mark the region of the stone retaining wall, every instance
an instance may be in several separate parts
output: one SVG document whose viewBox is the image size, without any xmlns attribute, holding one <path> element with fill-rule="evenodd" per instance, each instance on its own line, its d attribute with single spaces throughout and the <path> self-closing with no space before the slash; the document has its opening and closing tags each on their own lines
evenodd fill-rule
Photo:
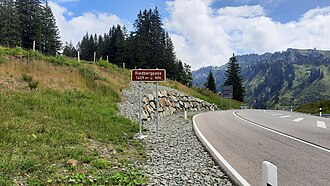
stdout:
<svg viewBox="0 0 330 186">
<path fill-rule="evenodd" d="M 173 92 L 169 92 L 165 90 L 162 90 L 158 92 L 159 101 L 158 105 L 159 117 L 163 117 L 173 115 L 173 114 L 178 112 L 182 112 L 185 110 L 195 112 L 199 111 L 203 111 L 216 110 L 217 106 L 204 101 L 203 100 L 186 95 Z M 156 92 L 152 93 L 154 94 L 148 94 L 142 99 L 143 103 L 143 109 L 142 116 L 143 120 L 149 120 L 147 121 L 154 119 L 156 116 Z"/>
</svg>

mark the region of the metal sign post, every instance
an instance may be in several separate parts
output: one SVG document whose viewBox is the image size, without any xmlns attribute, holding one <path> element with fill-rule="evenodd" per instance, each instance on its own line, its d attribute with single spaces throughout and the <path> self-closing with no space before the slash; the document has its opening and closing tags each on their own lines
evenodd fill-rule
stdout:
<svg viewBox="0 0 330 186">
<path fill-rule="evenodd" d="M 142 98 L 141 93 L 141 84 L 139 81 L 139 135 L 141 138 L 142 134 L 142 116 L 141 101 Z"/>
<path fill-rule="evenodd" d="M 158 139 L 159 137 L 159 119 L 158 106 L 159 102 L 158 91 L 158 82 L 164 82 L 166 79 L 166 73 L 165 69 L 133 69 L 131 72 L 131 79 L 132 81 L 141 82 L 156 82 L 156 134 Z M 142 109 L 141 104 L 142 100 L 141 91 L 141 86 L 139 83 L 139 110 L 140 130 L 140 138 L 144 138 L 145 136 L 142 135 Z"/>
<path fill-rule="evenodd" d="M 159 111 L 158 106 L 159 102 L 158 91 L 158 81 L 156 84 L 156 133 L 157 139 L 159 138 L 159 134 L 158 130 L 159 128 L 158 129 L 159 125 L 159 113 L 158 109 Z"/>
</svg>

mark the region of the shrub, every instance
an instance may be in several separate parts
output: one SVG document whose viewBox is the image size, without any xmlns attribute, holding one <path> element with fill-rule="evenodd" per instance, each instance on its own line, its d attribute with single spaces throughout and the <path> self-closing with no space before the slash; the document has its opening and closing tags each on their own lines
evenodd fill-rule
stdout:
<svg viewBox="0 0 330 186">
<path fill-rule="evenodd" d="M 31 78 L 33 77 L 26 74 L 22 74 L 22 77 L 24 81 L 29 83 L 30 82 L 31 82 L 33 78 Z"/>
<path fill-rule="evenodd" d="M 39 83 L 39 81 L 32 81 L 28 83 L 28 85 L 30 89 L 30 90 L 37 89 L 37 87 Z"/>
<path fill-rule="evenodd" d="M 39 83 L 39 81 L 33 80 L 33 77 L 26 74 L 22 74 L 22 79 L 26 82 L 27 82 L 30 89 L 30 90 L 37 89 L 37 87 Z"/>
</svg>

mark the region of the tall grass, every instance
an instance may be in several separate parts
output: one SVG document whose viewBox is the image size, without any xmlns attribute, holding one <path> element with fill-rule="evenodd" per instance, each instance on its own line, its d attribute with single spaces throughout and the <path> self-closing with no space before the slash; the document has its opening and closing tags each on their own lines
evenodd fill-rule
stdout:
<svg viewBox="0 0 330 186">
<path fill-rule="evenodd" d="M 129 78 L 122 72 L 109 73 L 117 69 L 110 65 L 105 68 L 83 62 L 79 63 L 72 59 L 60 56 L 54 57 L 44 56 L 37 52 L 25 51 L 19 48 L 11 49 L 0 47 L 0 56 L 5 60 L 0 66 L 0 77 L 9 78 L 12 83 L 39 81 L 38 90 L 30 91 L 26 89 L 19 91 L 0 90 L 0 105 L 0 185 L 74 185 L 78 184 L 85 185 L 113 185 L 124 184 L 139 185 L 146 182 L 146 178 L 136 163 L 144 161 L 145 153 L 140 141 L 136 141 L 133 137 L 138 130 L 138 125 L 118 115 L 117 104 L 120 99 L 120 91 L 128 86 Z M 68 159 L 78 159 L 78 167 L 64 166 Z"/>
<path fill-rule="evenodd" d="M 139 126 L 122 117 L 117 115 L 116 106 L 117 99 L 110 94 L 104 95 L 93 92 L 69 91 L 56 91 L 49 89 L 46 90 L 31 92 L 7 92 L 0 95 L 0 103 L 2 106 L 0 110 L 1 123 L 0 128 L 0 170 L 2 178 L 0 176 L 0 183 L 13 183 L 13 179 L 25 175 L 20 179 L 29 183 L 34 180 L 44 184 L 49 180 L 55 180 L 60 181 L 58 183 L 67 181 L 61 169 L 65 169 L 64 165 L 66 160 L 73 158 L 83 162 L 88 156 L 92 159 L 99 159 L 98 154 L 94 154 L 82 146 L 90 139 L 106 144 L 110 144 L 121 149 L 127 149 L 125 153 L 135 154 L 131 159 L 140 159 L 139 154 L 140 148 L 139 143 L 134 142 L 133 137 Z M 92 177 L 103 176 L 98 173 L 95 174 L 91 169 L 84 169 L 81 165 L 79 169 L 83 170 Z M 108 158 L 108 162 L 117 162 L 116 158 Z M 68 169 L 70 174 L 77 173 L 73 170 Z"/>
</svg>

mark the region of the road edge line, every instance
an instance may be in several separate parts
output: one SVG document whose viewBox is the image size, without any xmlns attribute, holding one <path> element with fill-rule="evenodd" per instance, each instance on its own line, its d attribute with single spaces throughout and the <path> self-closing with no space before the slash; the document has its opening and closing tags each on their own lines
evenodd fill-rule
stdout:
<svg viewBox="0 0 330 186">
<path fill-rule="evenodd" d="M 255 126 L 266 130 L 274 133 L 288 138 L 302 143 L 318 149 L 321 150 L 325 151 L 329 153 L 330 153 L 330 149 L 327 148 L 313 143 L 291 135 L 275 130 L 259 124 L 253 122 L 248 120 L 237 114 L 237 111 L 233 111 L 233 115 L 237 118 L 250 124 Z"/>
<path fill-rule="evenodd" d="M 201 142 L 206 148 L 206 149 L 210 151 L 211 156 L 216 159 L 216 162 L 220 161 L 226 168 L 235 179 L 232 181 L 236 182 L 239 182 L 241 185 L 246 186 L 250 186 L 250 184 L 233 168 L 224 158 L 214 147 L 205 137 L 201 132 L 197 126 L 196 121 L 195 123 L 195 118 L 203 113 L 199 114 L 198 114 L 193 117 L 193 126 L 195 133 L 198 137 Z"/>
</svg>

